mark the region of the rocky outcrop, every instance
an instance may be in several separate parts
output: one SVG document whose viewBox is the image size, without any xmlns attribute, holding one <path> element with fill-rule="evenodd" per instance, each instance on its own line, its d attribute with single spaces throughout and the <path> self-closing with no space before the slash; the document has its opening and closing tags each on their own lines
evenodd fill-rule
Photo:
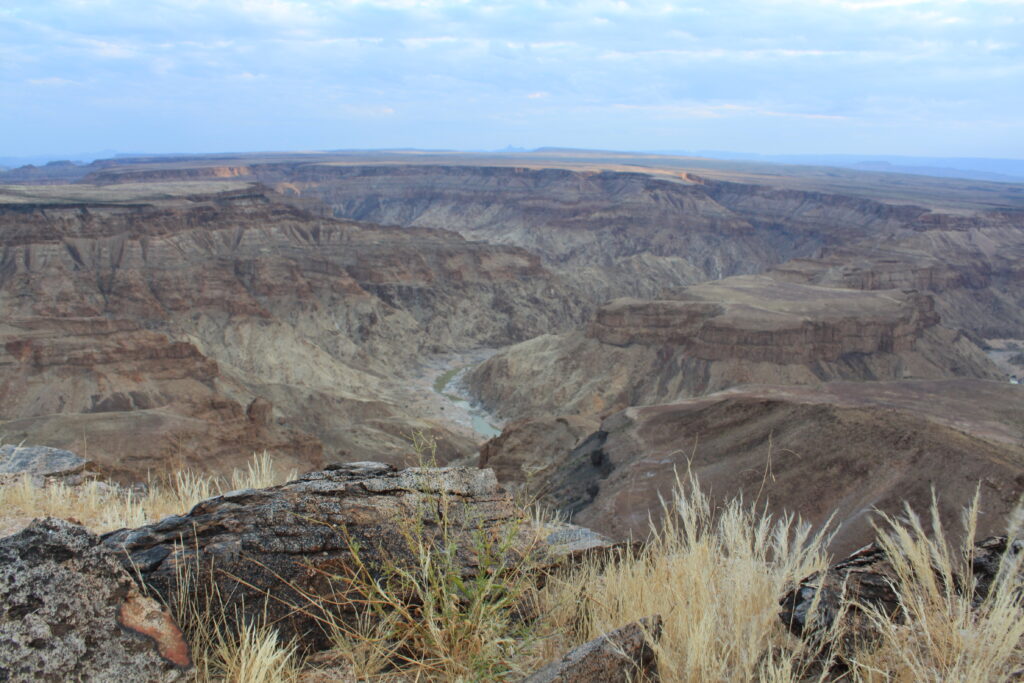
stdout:
<svg viewBox="0 0 1024 683">
<path fill-rule="evenodd" d="M 773 278 L 825 286 L 869 290 L 900 288 L 930 293 L 935 300 L 936 311 L 947 325 L 964 329 L 984 338 L 1024 337 L 1024 317 L 1017 303 L 1024 294 L 1020 258 L 1024 250 L 1024 219 L 1018 219 L 1016 227 L 1003 225 L 993 218 L 994 225 L 949 231 L 909 232 L 882 246 L 862 245 L 830 249 L 812 259 L 798 259 L 776 266 L 770 273 Z"/>
<path fill-rule="evenodd" d="M 323 463 L 323 445 L 309 434 L 269 420 L 250 420 L 243 402 L 246 389 L 222 374 L 220 365 L 201 352 L 194 343 L 172 341 L 167 334 L 141 329 L 134 320 L 94 318 L 8 320 L 5 326 L 7 343 L 0 351 L 0 419 L 5 438 L 18 441 L 29 439 L 76 450 L 87 448 L 96 467 L 109 476 L 125 480 L 142 477 L 146 471 L 165 471 L 172 462 L 205 471 L 226 471 L 243 465 L 252 452 L 267 450 L 275 454 L 282 467 L 308 469 Z"/>
<path fill-rule="evenodd" d="M 789 283 L 762 276 L 740 276 L 685 288 L 670 300 L 650 301 L 619 299 L 600 308 L 586 331 L 540 337 L 502 351 L 466 375 L 471 391 L 489 408 L 506 418 L 535 418 L 548 414 L 602 415 L 625 407 L 680 400 L 744 384 L 781 384 L 814 385 L 833 380 L 880 380 L 955 377 L 997 378 L 1001 375 L 980 349 L 964 335 L 938 325 L 931 298 L 914 292 L 849 290 Z"/>
<path fill-rule="evenodd" d="M 523 683 L 590 683 L 596 681 L 612 682 L 645 681 L 659 681 L 656 656 L 653 645 L 661 637 L 662 621 L 659 615 L 642 619 L 609 632 L 576 648 L 524 679 Z"/>
<path fill-rule="evenodd" d="M 507 487 L 517 487 L 536 488 L 539 482 L 544 482 L 551 471 L 560 465 L 565 453 L 571 450 L 582 440 L 598 429 L 600 422 L 596 418 L 579 416 L 567 416 L 518 421 L 505 426 L 501 434 L 485 443 L 480 450 L 478 462 L 479 467 L 493 469 L 499 481 Z"/>
<path fill-rule="evenodd" d="M 680 293 L 681 300 L 646 301 L 619 299 L 599 308 L 587 331 L 587 336 L 605 344 L 620 346 L 639 345 L 673 345 L 689 357 L 710 361 L 731 359 L 775 363 L 780 365 L 835 361 L 848 354 L 896 353 L 913 350 L 924 329 L 939 323 L 930 297 L 897 291 L 860 292 L 777 283 L 765 278 L 745 276 L 690 287 Z"/>
<path fill-rule="evenodd" d="M 790 512 L 815 525 L 834 522 L 833 553 L 847 553 L 873 540 L 872 509 L 900 515 L 905 500 L 919 511 L 928 510 L 935 490 L 946 529 L 957 529 L 962 510 L 979 486 L 984 513 L 979 520 L 980 534 L 998 533 L 1024 490 L 1024 431 L 1019 420 L 1024 394 L 1008 383 L 972 380 L 945 380 L 932 382 L 841 382 L 812 387 L 745 387 L 671 404 L 631 408 L 604 418 L 599 429 L 573 447 L 553 454 L 542 441 L 534 451 L 523 441 L 512 462 L 519 463 L 528 494 L 580 524 L 618 540 L 646 537 L 652 517 L 656 521 L 663 515 L 662 500 L 670 500 L 679 475 L 691 470 L 719 503 L 741 495 L 745 501 L 766 502 L 770 511 L 779 514 Z M 542 468 L 543 476 L 529 477 L 533 467 Z M 506 457 L 499 451 L 489 456 L 499 461 Z"/>
<path fill-rule="evenodd" d="M 104 536 L 104 545 L 118 552 L 148 586 L 167 599 L 176 594 L 183 572 L 197 572 L 215 582 L 226 602 L 223 613 L 267 617 L 286 637 L 301 634 L 312 644 L 321 633 L 312 599 L 334 600 L 352 590 L 345 577 L 352 578 L 357 559 L 373 573 L 388 565 L 408 568 L 416 563 L 416 542 L 455 547 L 454 563 L 465 578 L 478 572 L 477 560 L 481 539 L 492 543 L 506 538 L 510 554 L 543 553 L 543 546 L 569 554 L 599 545 L 599 537 L 567 538 L 565 529 L 534 530 L 507 493 L 501 491 L 491 470 L 446 468 L 412 468 L 401 470 L 379 463 L 355 463 L 308 474 L 295 481 L 270 489 L 237 491 L 200 503 L 188 514 L 132 530 L 121 530 Z"/>
<path fill-rule="evenodd" d="M 0 600 L 4 607 L 0 617 L 0 679 L 7 681 L 53 681 L 76 680 L 105 681 L 185 681 L 185 670 L 191 667 L 189 651 L 181 633 L 165 609 L 157 601 L 143 595 L 111 550 L 101 546 L 98 537 L 69 522 L 50 519 L 36 522 L 15 535 L 0 539 Z"/>
<path fill-rule="evenodd" d="M 90 465 L 89 461 L 70 451 L 42 446 L 8 445 L 0 446 L 0 481 L 14 477 L 28 476 L 39 486 L 50 480 L 59 480 L 69 484 L 82 481 L 82 475 Z"/>
</svg>

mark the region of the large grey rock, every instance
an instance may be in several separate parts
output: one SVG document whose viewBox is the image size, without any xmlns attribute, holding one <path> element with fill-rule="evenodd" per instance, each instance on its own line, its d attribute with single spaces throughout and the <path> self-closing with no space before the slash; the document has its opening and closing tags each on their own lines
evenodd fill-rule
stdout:
<svg viewBox="0 0 1024 683">
<path fill-rule="evenodd" d="M 652 616 L 626 625 L 588 642 L 572 650 L 559 659 L 548 664 L 525 679 L 522 683 L 610 683 L 658 680 L 656 656 L 651 643 L 661 636 L 662 622 L 660 616 Z"/>
<path fill-rule="evenodd" d="M 346 588 L 336 577 L 351 575 L 356 565 L 353 549 L 358 548 L 358 559 L 374 573 L 387 564 L 410 566 L 417 562 L 410 547 L 410 534 L 429 544 L 454 545 L 456 570 L 467 577 L 476 574 L 481 538 L 495 543 L 507 538 L 507 552 L 514 556 L 537 552 L 545 545 L 539 532 L 498 484 L 492 471 L 473 468 L 411 468 L 400 470 L 385 464 L 362 461 L 308 474 L 284 485 L 261 490 L 237 491 L 199 503 L 190 513 L 136 529 L 113 532 L 104 537 L 104 544 L 123 553 L 125 564 L 132 566 L 146 584 L 168 599 L 177 591 L 181 570 L 210 572 L 226 600 L 225 613 L 269 618 L 286 637 L 297 635 L 312 645 L 323 642 L 310 598 L 329 599 Z M 556 554 L 572 552 L 573 542 L 554 545 Z"/>
<path fill-rule="evenodd" d="M 25 446 L 5 445 L 0 447 L 0 475 L 28 475 L 38 481 L 44 478 L 58 477 L 65 478 L 82 473 L 90 462 L 70 451 L 42 446 Z"/>
<path fill-rule="evenodd" d="M 79 526 L 65 521 L 51 519 L 36 521 L 19 533 L 0 540 L 0 681 L 173 681 L 185 679 L 183 671 L 191 666 L 187 644 L 169 614 L 153 599 L 143 596 L 112 551 L 100 545 L 99 538 Z"/>
</svg>

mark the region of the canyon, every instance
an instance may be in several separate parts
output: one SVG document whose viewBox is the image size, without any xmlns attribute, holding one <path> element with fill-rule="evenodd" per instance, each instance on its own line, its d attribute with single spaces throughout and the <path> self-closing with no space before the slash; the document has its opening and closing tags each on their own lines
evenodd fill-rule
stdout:
<svg viewBox="0 0 1024 683">
<path fill-rule="evenodd" d="M 186 466 L 215 473 L 243 464 L 254 450 L 272 452 L 282 465 L 304 471 L 335 463 L 372 460 L 401 465 L 424 460 L 492 467 L 502 481 L 615 538 L 642 535 L 674 476 L 689 467 L 723 497 L 738 493 L 818 522 L 837 510 L 837 546 L 847 550 L 869 534 L 869 509 L 893 510 L 904 497 L 925 505 L 932 485 L 943 497 L 943 513 L 951 517 L 981 483 L 994 520 L 1024 491 L 1024 454 L 1012 415 L 1024 405 L 991 351 L 1024 338 L 1024 185 L 645 155 L 544 150 L 532 154 L 342 153 L 131 158 L 0 172 L 0 435 L 7 443 L 37 443 L 82 452 L 113 477 L 128 481 Z M 489 442 L 468 423 L 466 398 L 481 421 L 506 427 Z"/>
</svg>

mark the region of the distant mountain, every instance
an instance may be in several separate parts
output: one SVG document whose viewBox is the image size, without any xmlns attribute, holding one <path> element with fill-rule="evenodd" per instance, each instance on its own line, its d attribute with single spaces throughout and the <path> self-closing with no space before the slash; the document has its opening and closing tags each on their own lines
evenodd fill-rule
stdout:
<svg viewBox="0 0 1024 683">
<path fill-rule="evenodd" d="M 88 153 L 37 155 L 21 157 L 0 157 L 0 167 L 16 168 L 28 165 L 40 166 L 55 161 L 68 161 L 82 163 L 88 163 L 98 159 L 111 158 L 119 154 L 114 150 L 103 150 Z"/>
<path fill-rule="evenodd" d="M 804 165 L 831 166 L 860 170 L 982 180 L 1000 182 L 1024 182 L 1024 160 L 963 157 L 922 157 L 874 155 L 766 155 L 708 150 L 695 152 L 672 151 L 663 153 L 683 154 L 730 160 L 745 160 Z"/>
</svg>

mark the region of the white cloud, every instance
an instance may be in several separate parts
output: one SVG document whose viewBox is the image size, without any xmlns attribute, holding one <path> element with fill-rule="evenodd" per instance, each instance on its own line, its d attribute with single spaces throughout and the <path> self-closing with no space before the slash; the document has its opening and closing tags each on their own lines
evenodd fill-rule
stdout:
<svg viewBox="0 0 1024 683">
<path fill-rule="evenodd" d="M 660 104 L 656 105 L 630 104 L 614 104 L 613 109 L 641 111 L 663 116 L 686 118 L 720 118 L 732 116 L 761 116 L 802 119 L 837 120 L 845 120 L 849 117 L 840 115 L 782 111 L 775 109 L 736 103 L 685 103 L 681 104 Z"/>
<path fill-rule="evenodd" d="M 395 109 L 389 106 L 371 105 L 343 105 L 341 108 L 344 113 L 351 116 L 375 118 L 392 116 L 396 113 Z"/>
<path fill-rule="evenodd" d="M 37 86 L 56 86 L 58 87 L 74 85 L 81 85 L 78 82 L 68 79 L 57 77 L 48 77 L 44 78 L 28 79 L 27 82 L 32 85 Z"/>
</svg>

